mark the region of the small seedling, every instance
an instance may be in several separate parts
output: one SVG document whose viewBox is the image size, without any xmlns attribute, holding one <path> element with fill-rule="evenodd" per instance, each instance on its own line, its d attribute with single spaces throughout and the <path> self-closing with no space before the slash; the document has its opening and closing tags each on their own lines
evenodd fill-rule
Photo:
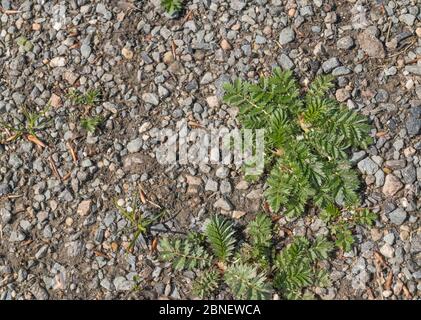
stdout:
<svg viewBox="0 0 421 320">
<path fill-rule="evenodd" d="M 168 14 L 172 16 L 174 14 L 182 10 L 182 0 L 161 0 L 161 5 Z"/>
<path fill-rule="evenodd" d="M 46 147 L 41 141 L 37 133 L 44 130 L 51 124 L 51 119 L 48 119 L 46 115 L 51 105 L 47 105 L 42 111 L 32 111 L 25 107 L 22 108 L 21 112 L 23 116 L 23 121 L 19 119 L 15 118 L 16 122 L 18 122 L 17 126 L 11 125 L 5 122 L 0 120 L 0 128 L 3 131 L 8 131 L 9 135 L 5 142 L 11 142 L 19 139 L 23 137 L 34 143 L 43 147 Z"/>
<path fill-rule="evenodd" d="M 20 48 L 21 48 L 25 51 L 28 52 L 32 51 L 33 47 L 33 45 L 27 38 L 23 37 L 20 37 L 16 39 L 16 42 Z"/>
<path fill-rule="evenodd" d="M 121 215 L 128 221 L 133 232 L 133 238 L 127 250 L 131 251 L 134 247 L 138 238 L 142 235 L 147 234 L 153 224 L 158 222 L 164 215 L 166 211 L 162 211 L 156 214 L 152 214 L 146 218 L 140 207 L 140 201 L 139 196 L 135 195 L 133 198 L 131 203 L 126 207 L 121 206 L 115 201 L 115 205 Z"/>
<path fill-rule="evenodd" d="M 83 95 L 79 90 L 75 89 L 70 89 L 67 94 L 67 96 L 73 104 L 83 104 L 84 100 L 84 96 Z"/>
<path fill-rule="evenodd" d="M 91 106 L 95 105 L 101 101 L 101 92 L 97 89 L 93 90 L 89 90 L 85 93 L 84 98 L 84 103 L 89 106 Z"/>
<path fill-rule="evenodd" d="M 81 127 L 88 132 L 93 133 L 97 130 L 98 127 L 102 124 L 103 120 L 103 118 L 99 116 L 94 116 L 96 117 L 89 117 L 81 119 Z"/>
<path fill-rule="evenodd" d="M 101 97 L 102 95 L 100 90 L 96 89 L 92 89 L 88 90 L 85 94 L 76 89 L 70 89 L 67 95 L 67 97 L 71 100 L 73 104 L 82 105 L 93 106 L 100 102 L 101 101 Z"/>
<path fill-rule="evenodd" d="M 141 277 L 138 275 L 134 275 L 132 279 L 134 283 L 133 288 L 132 286 L 132 291 L 141 291 L 143 289 L 142 284 L 141 286 L 142 281 Z"/>
<path fill-rule="evenodd" d="M 326 223 L 329 230 L 336 240 L 335 242 L 337 246 L 346 252 L 351 250 L 354 242 L 354 238 L 352 235 L 352 229 L 359 225 L 372 226 L 377 218 L 376 214 L 366 208 L 359 208 L 347 210 L 350 216 L 351 217 L 345 217 L 339 209 L 339 208 L 334 205 L 330 205 L 320 212 L 320 218 Z"/>
</svg>

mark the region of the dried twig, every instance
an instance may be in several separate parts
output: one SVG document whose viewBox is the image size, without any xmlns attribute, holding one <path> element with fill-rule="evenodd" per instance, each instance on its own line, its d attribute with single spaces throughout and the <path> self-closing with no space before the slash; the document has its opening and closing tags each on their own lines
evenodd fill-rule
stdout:
<svg viewBox="0 0 421 320">
<path fill-rule="evenodd" d="M 68 173 L 64 176 L 63 176 L 62 180 L 64 181 L 68 180 L 71 176 L 71 172 Z"/>
<path fill-rule="evenodd" d="M 370 300 L 374 300 L 375 298 L 375 297 L 371 288 L 369 286 L 366 290 L 368 296 Z"/>
<path fill-rule="evenodd" d="M 412 295 L 411 294 L 406 286 L 407 285 L 403 285 L 402 288 L 405 296 L 408 300 L 411 299 L 412 299 Z"/>
<path fill-rule="evenodd" d="M 139 193 L 140 199 L 143 204 L 146 204 L 146 196 L 144 191 L 142 187 L 143 186 L 139 186 Z"/>
<path fill-rule="evenodd" d="M 0 7 L 0 12 L 6 14 L 15 14 L 22 13 L 22 11 L 18 10 L 7 10 L 2 7 Z"/>
<path fill-rule="evenodd" d="M 5 195 L 1 197 L 0 196 L 0 201 L 6 199 L 14 199 L 19 198 L 23 196 L 23 194 L 7 194 Z"/>
<path fill-rule="evenodd" d="M 404 54 L 417 43 L 417 39 L 414 39 L 413 41 L 408 44 L 405 48 L 394 54 L 387 57 L 387 59 L 388 59 L 398 56 L 402 54 Z"/>
<path fill-rule="evenodd" d="M 35 136 L 33 135 L 27 135 L 26 137 L 28 141 L 29 141 L 35 144 L 39 147 L 41 148 L 45 148 L 47 147 L 45 143 L 44 143 Z"/>
<path fill-rule="evenodd" d="M 386 43 L 389 42 L 390 33 L 392 24 L 392 20 L 390 20 L 389 23 L 387 33 L 386 39 Z"/>
<path fill-rule="evenodd" d="M 50 155 L 49 160 L 50 167 L 54 175 L 57 179 L 62 180 L 62 179 L 53 160 L 51 156 Z"/>
<path fill-rule="evenodd" d="M 377 262 L 380 268 L 383 266 L 387 266 L 387 264 L 385 260 L 384 261 L 384 257 L 378 252 L 376 251 L 374 252 L 375 262 Z"/>
<path fill-rule="evenodd" d="M 385 290 L 390 290 L 390 289 L 392 285 L 393 279 L 393 272 L 389 271 L 389 273 L 386 279 L 385 284 L 384 286 Z"/>
<path fill-rule="evenodd" d="M 146 193 L 141 185 L 139 185 L 139 196 L 142 203 L 144 204 L 148 203 L 154 206 L 159 209 L 162 209 L 162 207 L 152 201 L 148 199 L 147 198 Z"/>
<path fill-rule="evenodd" d="M 159 209 L 162 209 L 162 207 L 152 201 L 147 199 L 147 202 L 152 205 Z"/>
<path fill-rule="evenodd" d="M 189 11 L 183 20 L 182 25 L 184 25 L 187 21 L 191 19 L 193 12 L 193 10 L 189 10 Z"/>
<path fill-rule="evenodd" d="M 154 237 L 154 238 L 151 245 L 151 253 L 152 255 L 155 251 L 156 252 L 158 244 L 158 236 Z"/>
<path fill-rule="evenodd" d="M 74 164 L 78 164 L 77 163 L 78 160 L 77 155 L 73 147 L 72 146 L 71 142 L 68 141 L 66 144 L 72 157 Z"/>
<path fill-rule="evenodd" d="M 381 300 L 384 300 L 383 293 L 383 288 L 381 279 L 384 283 L 384 279 L 382 275 L 382 270 L 386 265 L 386 263 L 382 255 L 376 251 L 374 253 L 374 261 L 376 269 L 375 278 L 376 282 L 378 286 L 378 289 Z"/>
<path fill-rule="evenodd" d="M 176 52 L 176 45 L 174 41 L 175 40 L 172 40 L 171 45 L 172 52 L 174 59 L 177 59 Z"/>
<path fill-rule="evenodd" d="M 193 121 L 189 121 L 188 124 L 189 126 L 193 128 L 197 128 L 206 129 L 206 127 L 198 123 Z"/>
</svg>

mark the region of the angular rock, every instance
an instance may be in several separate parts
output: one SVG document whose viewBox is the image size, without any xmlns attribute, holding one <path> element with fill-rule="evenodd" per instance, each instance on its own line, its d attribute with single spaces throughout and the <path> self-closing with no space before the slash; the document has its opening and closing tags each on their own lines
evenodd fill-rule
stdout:
<svg viewBox="0 0 421 320">
<path fill-rule="evenodd" d="M 231 44 L 227 41 L 229 40 L 223 39 L 222 38 L 221 44 L 220 44 L 222 49 L 226 51 L 229 50 L 231 50 L 232 49 Z"/>
<path fill-rule="evenodd" d="M 406 220 L 407 216 L 407 214 L 405 210 L 401 208 L 398 208 L 389 213 L 389 217 L 390 221 L 396 225 L 400 225 Z"/>
<path fill-rule="evenodd" d="M 410 73 L 417 75 L 420 75 L 421 77 L 421 65 L 407 65 L 406 67 L 405 65 L 405 70 Z"/>
<path fill-rule="evenodd" d="M 414 23 L 416 18 L 414 15 L 410 14 L 403 14 L 399 16 L 399 20 L 409 26 L 413 26 Z"/>
<path fill-rule="evenodd" d="M 81 45 L 80 49 L 82 57 L 88 59 L 91 54 L 92 50 L 91 46 L 89 42 L 85 42 Z"/>
<path fill-rule="evenodd" d="M 101 14 L 102 14 L 105 19 L 110 20 L 112 16 L 112 13 L 109 11 L 107 9 L 104 3 L 98 3 L 96 7 L 96 13 Z"/>
<path fill-rule="evenodd" d="M 124 47 L 122 50 L 122 54 L 127 60 L 131 60 L 133 57 L 134 56 L 134 52 L 128 48 Z"/>
<path fill-rule="evenodd" d="M 402 189 L 403 185 L 399 179 L 395 176 L 392 174 L 388 174 L 385 179 L 385 183 L 383 187 L 382 191 L 387 197 L 395 195 L 398 191 Z"/>
<path fill-rule="evenodd" d="M 81 202 L 80 202 L 77 209 L 77 213 L 82 216 L 84 216 L 88 215 L 91 208 L 91 200 L 85 200 Z"/>
<path fill-rule="evenodd" d="M 329 73 L 330 72 L 335 68 L 339 66 L 340 64 L 339 60 L 335 57 L 333 57 L 326 61 L 322 64 L 322 68 L 325 73 Z"/>
<path fill-rule="evenodd" d="M 244 211 L 240 211 L 234 210 L 232 214 L 232 218 L 237 219 L 239 219 L 245 215 L 247 213 Z"/>
<path fill-rule="evenodd" d="M 411 164 L 409 165 L 403 169 L 401 171 L 403 182 L 406 184 L 411 184 L 415 182 L 417 178 L 416 168 Z"/>
<path fill-rule="evenodd" d="M 358 33 L 357 39 L 360 46 L 363 51 L 369 56 L 373 58 L 384 58 L 385 56 L 385 52 L 384 47 L 382 42 L 378 39 L 367 29 L 366 30 L 359 34 Z"/>
<path fill-rule="evenodd" d="M 401 160 L 390 160 L 386 161 L 384 165 L 389 168 L 393 170 L 400 169 L 404 168 L 406 164 L 406 161 L 403 159 L 399 159 Z"/>
<path fill-rule="evenodd" d="M 129 154 L 123 158 L 123 170 L 127 173 L 131 173 L 148 172 L 153 165 L 155 161 L 154 159 L 149 156 L 139 152 L 137 153 Z"/>
<path fill-rule="evenodd" d="M 61 98 L 57 95 L 53 93 L 51 96 L 50 101 L 50 105 L 55 108 L 59 108 L 57 107 L 61 106 L 62 102 Z"/>
<path fill-rule="evenodd" d="M 131 153 L 136 153 L 140 151 L 143 143 L 141 139 L 139 138 L 137 138 L 131 141 L 127 144 L 127 148 L 130 154 Z"/>
<path fill-rule="evenodd" d="M 292 60 L 286 54 L 282 53 L 278 59 L 278 62 L 283 70 L 289 70 L 293 68 L 294 68 L 294 64 Z"/>
<path fill-rule="evenodd" d="M 190 175 L 186 175 L 186 178 L 187 184 L 192 185 L 198 186 L 201 185 L 202 181 L 203 180 L 199 177 L 192 176 Z"/>
<path fill-rule="evenodd" d="M 357 165 L 360 171 L 364 174 L 374 175 L 379 168 L 379 167 L 372 159 L 368 157 L 358 162 L 358 164 Z"/>
<path fill-rule="evenodd" d="M 337 42 L 337 47 L 340 49 L 346 50 L 351 49 L 354 45 L 354 41 L 351 36 L 347 36 L 340 38 Z"/>
<path fill-rule="evenodd" d="M 209 191 L 216 192 L 218 191 L 218 182 L 214 180 L 210 179 L 209 178 L 205 186 L 205 191 Z"/>
<path fill-rule="evenodd" d="M 232 187 L 229 181 L 225 180 L 222 180 L 220 184 L 220 190 L 221 194 L 226 194 L 231 192 L 232 191 Z"/>
<path fill-rule="evenodd" d="M 114 279 L 113 283 L 117 291 L 129 291 L 133 289 L 134 282 L 127 280 L 125 277 L 119 276 Z"/>
<path fill-rule="evenodd" d="M 68 70 L 66 71 L 65 71 L 63 75 L 63 79 L 69 83 L 71 85 L 72 85 L 77 81 L 78 77 L 76 74 Z"/>
<path fill-rule="evenodd" d="M 285 28 L 280 32 L 279 41 L 281 45 L 284 45 L 291 42 L 295 39 L 295 34 L 294 30 L 290 27 L 286 27 L 288 28 Z"/>
<path fill-rule="evenodd" d="M 232 0 L 229 2 L 230 4 L 231 9 L 238 11 L 240 11 L 246 6 L 246 2 L 245 2 L 238 0 Z"/>
<path fill-rule="evenodd" d="M 54 68 L 55 67 L 64 67 L 66 64 L 66 59 L 63 57 L 56 57 L 52 59 L 51 60 L 49 63 L 50 66 Z"/>
<path fill-rule="evenodd" d="M 230 202 L 230 201 L 223 198 L 219 198 L 214 204 L 214 208 L 223 209 L 221 210 L 229 211 L 233 209 L 233 205 Z"/>
<path fill-rule="evenodd" d="M 49 299 L 49 295 L 46 289 L 38 284 L 34 284 L 30 289 L 30 291 L 37 300 L 47 300 Z"/>
<path fill-rule="evenodd" d="M 385 175 L 384 173 L 381 169 L 379 170 L 375 173 L 375 181 L 376 187 L 380 187 L 383 186 L 385 179 Z"/>
<path fill-rule="evenodd" d="M 219 106 L 219 102 L 217 96 L 210 96 L 206 98 L 207 103 L 210 108 L 215 108 Z"/>
<path fill-rule="evenodd" d="M 410 109 L 408 117 L 405 125 L 410 136 L 415 136 L 419 134 L 421 127 L 421 107 L 415 107 Z M 421 71 L 420 74 L 421 76 Z"/>
<path fill-rule="evenodd" d="M 387 243 L 385 243 L 380 249 L 381 254 L 385 257 L 388 258 L 392 258 L 394 255 L 394 250 L 392 246 Z"/>
<path fill-rule="evenodd" d="M 144 93 L 142 96 L 143 101 L 145 102 L 153 105 L 156 106 L 159 104 L 159 100 L 157 96 L 153 93 Z"/>
<path fill-rule="evenodd" d="M 5 195 L 11 192 L 11 190 L 8 184 L 4 183 L 0 183 L 0 197 Z"/>
</svg>

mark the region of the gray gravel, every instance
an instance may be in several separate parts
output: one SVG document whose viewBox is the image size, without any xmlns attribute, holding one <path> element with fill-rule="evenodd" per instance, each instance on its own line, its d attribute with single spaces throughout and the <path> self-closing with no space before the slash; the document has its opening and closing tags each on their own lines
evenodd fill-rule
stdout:
<svg viewBox="0 0 421 320">
<path fill-rule="evenodd" d="M 238 78 L 256 80 L 275 66 L 290 70 L 305 84 L 319 74 L 333 74 L 336 78 L 335 96 L 347 107 L 368 115 L 373 125 L 374 143 L 365 151 L 353 150 L 352 161 L 361 174 L 363 206 L 370 208 L 380 216 L 372 229 L 359 227 L 355 232 L 356 243 L 351 252 L 339 252 L 325 264 L 333 279 L 330 288 L 311 288 L 320 299 L 420 299 L 421 240 L 420 217 L 421 145 L 419 136 L 421 124 L 421 5 L 419 0 L 395 1 L 368 1 L 352 0 L 339 4 L 332 0 L 214 1 L 185 1 L 185 10 L 178 16 L 168 17 L 159 6 L 159 1 L 31 1 L 0 1 L 5 10 L 20 10 L 17 14 L 0 14 L 0 118 L 8 124 L 22 120 L 21 107 L 24 103 L 39 110 L 51 100 L 48 116 L 54 121 L 38 135 L 49 147 L 41 150 L 26 140 L 0 145 L 0 299 L 125 299 L 188 298 L 194 273 L 177 273 L 151 253 L 152 237 L 139 237 L 133 252 L 126 252 L 131 239 L 126 220 L 116 210 L 114 200 L 124 206 L 141 185 L 152 202 L 178 215 L 175 219 L 156 227 L 160 230 L 200 230 L 209 214 L 222 212 L 242 224 L 262 208 L 263 183 L 248 184 L 235 166 L 182 164 L 159 165 L 153 155 L 160 142 L 157 132 L 161 128 L 176 129 L 184 119 L 207 128 L 237 128 L 236 110 L 222 103 L 223 83 Z M 297 234 L 312 236 L 326 228 L 313 217 L 304 217 L 288 222 L 282 215 L 279 224 Z M 84 92 L 94 88 L 102 90 L 101 102 L 90 108 L 74 105 L 65 95 L 71 87 Z M 87 134 L 80 126 L 80 118 L 100 115 L 104 120 L 96 132 Z M 79 160 L 74 161 L 68 146 L 70 142 Z M 17 44 L 20 36 L 30 41 L 24 46 Z M 142 210 L 149 212 L 157 208 L 147 203 Z M 379 267 L 377 255 L 381 255 L 387 264 Z M 217 298 L 232 298 L 225 289 Z M 390 287 L 386 280 L 390 274 L 392 278 Z"/>
</svg>

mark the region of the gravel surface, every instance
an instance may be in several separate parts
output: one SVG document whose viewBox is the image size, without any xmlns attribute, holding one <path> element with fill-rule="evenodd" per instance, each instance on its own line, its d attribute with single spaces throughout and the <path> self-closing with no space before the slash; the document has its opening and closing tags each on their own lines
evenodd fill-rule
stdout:
<svg viewBox="0 0 421 320">
<path fill-rule="evenodd" d="M 113 199 L 123 205 L 141 184 L 148 198 L 177 217 L 157 227 L 161 231 L 200 229 L 210 213 L 223 212 L 242 224 L 261 209 L 263 183 L 247 184 L 235 166 L 221 167 L 210 165 L 160 165 L 155 158 L 161 128 L 177 129 L 184 120 L 208 128 L 237 128 L 236 109 L 222 104 L 222 84 L 238 77 L 254 81 L 260 74 L 269 74 L 274 66 L 293 70 L 304 86 L 318 74 L 330 73 L 336 76 L 336 98 L 349 107 L 369 116 L 374 128 L 375 143 L 365 151 L 354 150 L 353 161 L 365 184 L 362 196 L 366 204 L 380 215 L 373 230 L 356 228 L 356 244 L 350 253 L 337 252 L 327 265 L 333 280 L 329 288 L 312 288 L 320 299 L 419 299 L 421 287 L 420 183 L 421 179 L 420 137 L 421 115 L 421 0 L 370 1 L 292 0 L 188 0 L 179 16 L 169 18 L 160 7 L 159 1 L 86 1 L 2 0 L 0 18 L 0 118 L 10 124 L 22 119 L 21 106 L 25 104 L 41 110 L 50 100 L 48 115 L 54 121 L 38 135 L 49 147 L 41 148 L 24 139 L 0 147 L 0 299 L 187 299 L 194 272 L 175 273 L 151 252 L 151 239 L 140 237 L 133 252 L 126 251 L 131 237 L 126 220 L 117 212 Z M 323 223 L 312 215 L 292 221 L 278 221 L 297 235 L 317 235 L 327 231 Z M 82 91 L 101 89 L 102 101 L 91 108 L 74 105 L 66 95 L 71 87 Z M 87 134 L 80 126 L 80 119 L 87 115 L 104 117 L 104 122 L 95 134 Z M 228 292 L 222 291 L 215 299 L 230 299 Z M 75 151 L 78 160 L 74 161 L 70 148 Z M 145 206 L 144 211 L 154 210 L 154 206 Z"/>
</svg>

